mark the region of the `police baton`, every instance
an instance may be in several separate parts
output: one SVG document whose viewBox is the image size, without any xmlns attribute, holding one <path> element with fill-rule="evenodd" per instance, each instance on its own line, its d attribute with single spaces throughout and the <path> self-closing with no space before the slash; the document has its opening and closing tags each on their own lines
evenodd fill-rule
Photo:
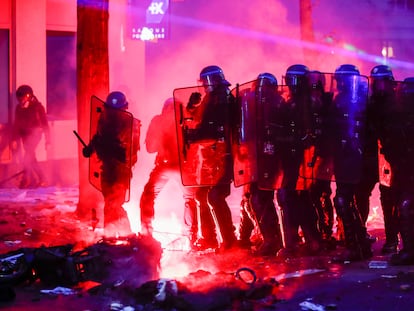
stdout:
<svg viewBox="0 0 414 311">
<path fill-rule="evenodd" d="M 73 129 L 73 132 L 78 139 L 84 147 L 87 147 L 87 145 L 80 136 L 75 129 L 74 131 Z"/>
</svg>

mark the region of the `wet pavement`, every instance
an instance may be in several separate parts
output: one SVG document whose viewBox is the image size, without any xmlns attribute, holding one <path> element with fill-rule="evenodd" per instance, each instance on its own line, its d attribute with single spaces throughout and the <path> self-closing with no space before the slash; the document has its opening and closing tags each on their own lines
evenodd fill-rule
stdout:
<svg viewBox="0 0 414 311">
<path fill-rule="evenodd" d="M 142 302 L 143 296 L 150 301 L 157 300 L 148 292 L 139 291 L 140 285 L 133 288 L 125 286 L 125 274 L 120 270 L 120 281 L 104 288 L 95 282 L 81 282 L 75 286 L 56 288 L 50 288 L 38 281 L 32 284 L 20 284 L 14 287 L 16 297 L 12 301 L 0 303 L 0 309 L 17 310 L 198 310 L 412 310 L 414 303 L 414 266 L 397 267 L 388 265 L 388 257 L 379 253 L 384 240 L 381 217 L 374 208 L 368 222 L 369 233 L 379 239 L 373 244 L 374 256 L 370 260 L 340 264 L 330 261 L 335 251 L 325 252 L 312 256 L 284 260 L 274 257 L 254 257 L 245 250 L 236 249 L 221 253 L 194 253 L 187 250 L 185 236 L 173 236 L 166 232 L 158 232 L 158 237 L 171 239 L 163 246 L 163 255 L 158 280 L 164 278 L 179 284 L 178 290 L 173 293 L 174 299 L 167 304 L 146 304 Z M 91 225 L 76 218 L 74 214 L 77 202 L 77 188 L 49 188 L 31 190 L 5 189 L 0 192 L 0 255 L 22 247 L 36 247 L 42 244 L 57 245 L 76 242 L 76 248 L 82 248 L 102 239 L 103 231 L 99 229 L 92 231 Z M 247 277 L 240 277 L 240 271 L 248 271 Z M 144 286 L 152 281 L 143 279 L 140 283 Z M 255 281 L 250 279 L 255 275 Z"/>
</svg>

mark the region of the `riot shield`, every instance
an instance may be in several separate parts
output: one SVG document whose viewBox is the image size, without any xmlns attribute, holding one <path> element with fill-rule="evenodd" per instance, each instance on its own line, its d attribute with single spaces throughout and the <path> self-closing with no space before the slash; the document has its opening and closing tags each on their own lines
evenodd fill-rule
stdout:
<svg viewBox="0 0 414 311">
<path fill-rule="evenodd" d="M 262 189 L 272 190 L 279 189 L 282 185 L 282 181 L 285 175 L 286 163 L 285 151 L 291 149 L 286 144 L 286 134 L 289 130 L 286 126 L 290 126 L 279 121 L 286 120 L 285 110 L 287 103 L 288 89 L 284 86 L 279 86 L 275 89 L 259 89 L 256 93 L 257 117 L 257 140 L 258 186 Z"/>
<path fill-rule="evenodd" d="M 220 184 L 228 184 L 232 182 L 232 167 L 231 150 L 229 129 L 230 113 L 230 106 L 226 89 L 206 93 L 204 87 L 198 86 L 197 87 L 179 88 L 173 91 L 175 115 L 176 115 L 176 125 L 179 153 L 181 177 L 184 186 L 210 186 Z"/>
<path fill-rule="evenodd" d="M 279 85 L 274 93 L 258 93 L 257 96 L 257 134 L 258 148 L 257 152 L 258 174 L 258 182 L 259 188 L 267 190 L 275 190 L 285 187 L 294 188 L 298 178 L 300 164 L 303 160 L 303 148 L 301 138 L 301 134 L 303 122 L 303 115 L 300 104 L 291 97 L 291 93 L 287 85 Z"/>
<path fill-rule="evenodd" d="M 401 82 L 393 81 L 385 79 L 372 79 L 370 86 L 370 98 L 367 112 L 368 114 L 368 122 L 369 129 L 373 129 L 376 135 L 371 140 L 372 145 L 375 141 L 377 147 L 378 167 L 378 171 L 379 183 L 384 186 L 390 187 L 392 178 L 391 167 L 389 163 L 386 159 L 383 146 L 384 140 L 390 132 L 389 129 L 392 128 L 387 125 L 392 118 L 389 117 L 393 115 L 394 108 L 398 107 L 397 100 L 397 93 L 396 91 Z M 386 141 L 384 145 L 389 145 Z"/>
<path fill-rule="evenodd" d="M 137 151 L 136 140 L 133 144 L 133 129 L 137 127 L 138 120 L 134 119 L 132 114 L 124 110 L 112 108 L 104 106 L 104 102 L 93 95 L 91 99 L 90 140 L 95 151 L 89 158 L 89 181 L 97 190 L 102 191 L 103 182 L 118 182 L 124 184 L 127 189 L 125 198 L 125 202 L 129 201 L 130 195 L 130 183 L 132 167 L 135 157 L 134 153 Z"/>
<path fill-rule="evenodd" d="M 305 104 L 307 107 L 305 114 L 307 132 L 304 138 L 305 149 L 304 154 L 304 160 L 300 167 L 299 176 L 304 185 L 298 188 L 307 189 L 306 183 L 312 183 L 314 179 L 329 180 L 334 180 L 333 170 L 334 172 L 331 145 L 329 140 L 331 131 L 329 119 L 332 108 L 333 94 L 334 90 L 332 73 L 325 73 L 312 71 L 307 74 L 308 89 L 306 95 Z"/>
<path fill-rule="evenodd" d="M 257 139 L 256 141 L 257 135 L 256 131 L 258 122 L 257 117 L 255 93 L 253 89 L 253 82 L 249 82 L 237 86 L 232 92 L 236 100 L 236 114 L 235 127 L 233 130 L 232 148 L 234 176 L 234 185 L 237 187 L 253 182 L 257 182 Z"/>
<path fill-rule="evenodd" d="M 329 152 L 332 156 L 334 178 L 336 182 L 357 184 L 360 181 L 362 173 L 363 163 L 363 153 L 365 141 L 366 121 L 366 112 L 368 101 L 368 77 L 359 75 L 347 74 L 335 74 L 333 81 L 333 102 L 327 118 L 327 129 L 328 133 L 326 140 L 329 147 Z"/>
<path fill-rule="evenodd" d="M 289 163 L 287 163 L 290 156 L 286 154 L 285 150 L 291 150 L 288 142 L 286 142 L 286 134 L 289 130 L 290 122 L 286 122 L 286 108 L 287 88 L 283 86 L 265 86 L 257 87 L 255 81 L 251 81 L 243 84 L 232 90 L 236 99 L 238 115 L 236 123 L 236 129 L 233 138 L 234 178 L 236 187 L 247 183 L 256 182 L 260 189 L 269 190 L 280 189 L 284 175 L 284 169 L 288 169 Z"/>
<path fill-rule="evenodd" d="M 395 99 L 388 102 L 384 110 L 384 122 L 382 134 L 380 138 L 381 146 L 381 150 L 384 157 L 389 163 L 392 170 L 390 178 L 391 184 L 401 188 L 412 189 L 414 182 L 414 164 L 413 166 L 414 150 L 414 86 L 414 82 L 408 82 L 394 81 Z M 383 184 L 386 176 L 380 172 L 380 179 Z"/>
</svg>

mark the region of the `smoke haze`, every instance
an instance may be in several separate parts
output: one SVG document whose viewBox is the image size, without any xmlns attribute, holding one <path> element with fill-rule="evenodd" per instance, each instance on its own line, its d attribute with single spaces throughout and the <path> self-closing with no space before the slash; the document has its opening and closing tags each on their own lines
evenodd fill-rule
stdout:
<svg viewBox="0 0 414 311">
<path fill-rule="evenodd" d="M 272 72 L 281 83 L 282 77 L 288 66 L 302 62 L 312 69 L 316 69 L 326 72 L 333 72 L 340 64 L 349 63 L 357 65 L 363 75 L 368 75 L 373 66 L 383 63 L 389 64 L 393 68 L 395 79 L 402 80 L 413 73 L 414 68 L 412 43 L 414 36 L 410 30 L 414 22 L 414 12 L 408 4 L 400 4 L 405 1 L 337 1 L 321 0 L 312 2 L 312 13 L 315 42 L 302 42 L 300 36 L 299 1 L 285 0 L 281 1 L 221 0 L 214 1 L 192 0 L 171 0 L 170 35 L 169 39 L 145 43 L 145 73 L 144 98 L 135 101 L 146 105 L 134 107 L 136 116 L 142 120 L 141 141 L 143 145 L 147 127 L 152 116 L 159 113 L 166 98 L 171 97 L 175 88 L 197 85 L 198 75 L 202 68 L 209 65 L 217 65 L 222 68 L 227 80 L 235 87 L 237 83 L 242 83 L 255 79 L 260 72 Z M 145 146 L 142 146 L 139 163 L 135 171 L 134 190 L 136 197 L 133 210 L 137 209 L 137 202 L 153 163 L 153 156 L 146 153 Z M 174 192 L 166 195 L 169 208 L 173 205 L 183 207 L 178 189 L 173 186 Z M 235 189 L 229 201 L 234 203 L 234 218 L 238 218 L 238 206 L 240 199 L 240 189 Z M 304 46 L 313 51 L 314 55 L 312 63 L 306 63 L 303 50 Z M 383 47 L 392 47 L 392 57 L 386 58 L 383 54 Z M 127 85 L 129 89 L 137 85 Z"/>
</svg>

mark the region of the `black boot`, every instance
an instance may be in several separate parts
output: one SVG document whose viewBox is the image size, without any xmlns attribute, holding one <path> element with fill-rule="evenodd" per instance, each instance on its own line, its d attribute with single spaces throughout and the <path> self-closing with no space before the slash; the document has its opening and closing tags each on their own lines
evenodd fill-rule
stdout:
<svg viewBox="0 0 414 311">
<path fill-rule="evenodd" d="M 209 249 L 214 249 L 218 248 L 218 242 L 217 238 L 216 225 L 213 217 L 213 213 L 208 203 L 207 196 L 207 188 L 202 188 L 197 191 L 196 196 L 198 202 L 199 212 L 199 220 L 201 237 L 195 241 L 192 245 L 192 249 L 196 251 L 203 251 Z"/>
<path fill-rule="evenodd" d="M 399 229 L 397 208 L 395 202 L 393 191 L 391 188 L 383 185 L 379 185 L 380 193 L 380 198 L 383 215 L 384 221 L 384 225 L 385 235 L 386 241 L 381 250 L 381 254 L 392 254 L 397 252 L 398 248 L 399 240 L 398 235 Z"/>
<path fill-rule="evenodd" d="M 253 255 L 260 256 L 276 256 L 283 247 L 283 242 L 282 235 L 278 219 L 276 214 L 276 218 L 270 218 L 272 217 L 265 218 L 269 221 L 260 220 L 259 223 L 260 231 L 262 232 L 263 242 L 256 250 Z"/>
<path fill-rule="evenodd" d="M 220 246 L 220 250 L 227 250 L 235 246 L 237 241 L 234 224 L 233 223 L 231 211 L 226 200 L 227 197 L 230 193 L 230 186 L 226 184 L 220 184 L 211 188 L 208 193 L 208 202 L 212 208 L 212 213 L 218 226 L 222 240 L 222 244 Z"/>
<path fill-rule="evenodd" d="M 277 191 L 277 200 L 278 204 L 281 208 L 282 219 L 282 223 L 284 236 L 284 249 L 279 253 L 283 257 L 288 257 L 295 256 L 297 250 L 302 242 L 302 238 L 300 237 L 298 232 L 299 228 L 299 221 L 297 215 L 298 211 L 297 207 L 299 203 L 297 190 L 287 189 L 282 188 Z"/>
<path fill-rule="evenodd" d="M 251 200 L 253 211 L 256 217 L 257 223 L 264 241 L 254 253 L 256 256 L 276 256 L 277 253 L 283 246 L 282 236 L 279 221 L 274 202 L 274 191 L 265 190 L 261 190 L 256 187 L 252 187 L 251 192 Z"/>
<path fill-rule="evenodd" d="M 392 255 L 389 262 L 393 265 L 410 265 L 414 264 L 414 200 L 411 194 L 406 193 L 402 195 L 403 198 L 397 202 L 397 206 L 400 213 L 400 231 L 403 247 L 403 248 L 399 253 Z"/>
<path fill-rule="evenodd" d="M 332 259 L 336 262 L 357 261 L 368 259 L 373 255 L 370 242 L 367 238 L 367 232 L 359 213 L 354 203 L 352 193 L 345 190 L 345 196 L 342 192 L 338 192 L 343 196 L 336 195 L 335 200 L 335 206 L 338 216 L 342 220 L 345 237 L 345 250 L 340 254 Z"/>
<path fill-rule="evenodd" d="M 239 227 L 239 234 L 238 247 L 245 249 L 251 249 L 251 241 L 250 239 L 255 226 L 252 217 L 252 210 L 250 202 L 250 196 L 245 194 L 241 204 L 240 222 Z"/>
<path fill-rule="evenodd" d="M 300 216 L 299 217 L 302 230 L 305 242 L 303 255 L 318 255 L 322 249 L 322 236 L 320 231 L 318 227 L 318 215 L 314 205 L 312 204 L 311 195 L 310 191 L 306 190 L 301 190 L 298 195 L 299 199 Z"/>
<path fill-rule="evenodd" d="M 195 243 L 197 241 L 198 237 L 198 227 L 197 206 L 197 202 L 193 199 L 188 199 L 185 203 L 184 222 L 185 224 L 188 228 L 188 236 L 191 245 Z"/>
</svg>

